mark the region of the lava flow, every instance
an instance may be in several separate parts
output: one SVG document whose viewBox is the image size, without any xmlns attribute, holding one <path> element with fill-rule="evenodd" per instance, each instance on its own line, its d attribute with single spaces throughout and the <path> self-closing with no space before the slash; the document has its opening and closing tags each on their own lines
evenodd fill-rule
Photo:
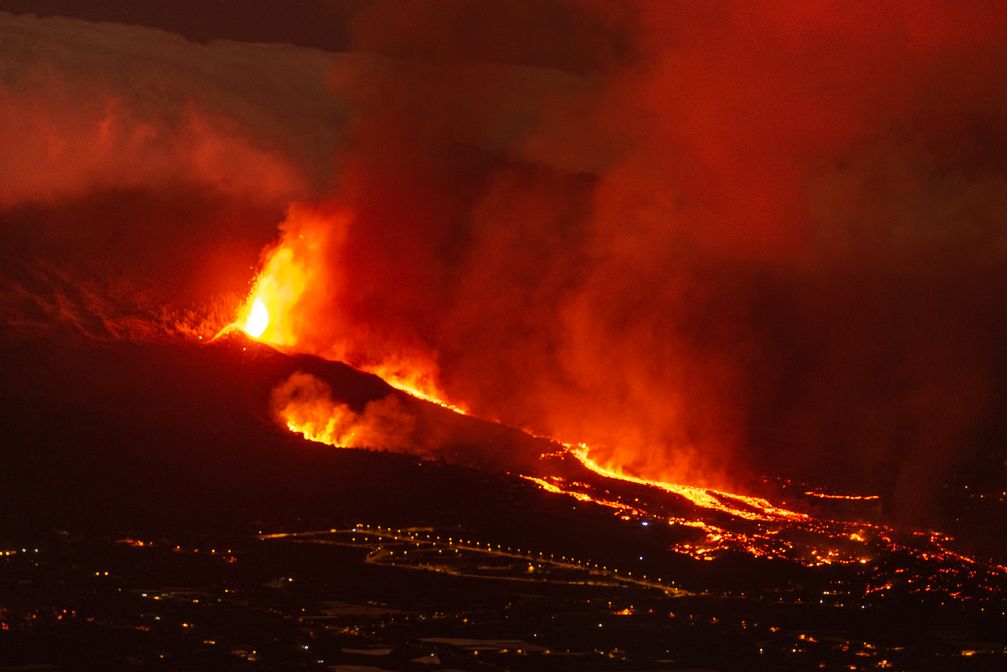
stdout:
<svg viewBox="0 0 1007 672">
<path fill-rule="evenodd" d="M 264 268 L 253 285 L 252 291 L 230 328 L 239 328 L 251 337 L 281 348 L 295 348 L 297 344 L 293 330 L 278 324 L 301 299 L 304 290 L 310 283 L 310 255 L 316 247 L 299 236 L 295 245 L 285 243 L 271 250 Z M 296 385 L 297 395 L 288 394 L 292 381 L 287 381 L 274 395 L 274 412 L 286 427 L 310 440 L 340 447 L 356 447 L 379 444 L 375 429 L 343 405 L 333 402 L 323 383 Z M 602 477 L 660 489 L 684 498 L 696 506 L 749 520 L 805 520 L 808 515 L 776 507 L 765 499 L 728 493 L 710 489 L 646 479 L 627 474 L 617 467 L 606 467 L 591 457 L 589 447 L 582 443 L 576 446 L 548 437 L 542 437 L 560 444 L 587 469 Z M 462 414 L 469 414 L 463 406 L 447 400 L 429 376 L 381 362 L 368 365 L 350 360 L 350 364 L 379 376 L 392 386 L 413 396 Z M 274 310 L 282 316 L 280 320 L 271 320 Z M 371 442 L 362 442 L 360 436 L 367 436 Z M 277 404 L 276 396 L 284 398 Z"/>
<path fill-rule="evenodd" d="M 297 346 L 295 342 L 284 341 L 293 332 L 278 326 L 271 319 L 270 305 L 278 311 L 296 304 L 308 283 L 309 269 L 295 262 L 302 255 L 284 244 L 274 249 L 232 327 L 238 327 L 249 336 L 282 348 Z M 274 403 L 274 412 L 286 427 L 310 440 L 340 447 L 356 447 L 378 444 L 360 442 L 361 433 L 377 440 L 373 427 L 364 432 L 356 428 L 364 423 L 345 406 L 332 401 L 327 390 L 317 385 L 301 386 L 297 395 L 281 394 L 285 401 L 280 404 Z M 549 437 L 543 437 L 560 444 L 587 469 L 602 477 L 660 489 L 684 498 L 696 506 L 749 520 L 807 520 L 807 515 L 775 506 L 763 498 L 745 496 L 704 488 L 641 478 L 601 464 L 590 456 L 590 448 L 582 443 L 575 446 Z M 403 375 L 394 367 L 384 364 L 361 365 L 351 361 L 355 365 L 382 378 L 392 386 L 413 396 L 462 414 L 469 414 L 465 408 L 445 399 L 435 384 L 423 375 Z"/>
<path fill-rule="evenodd" d="M 1007 569 L 997 565 L 987 565 L 952 550 L 953 539 L 936 531 L 904 534 L 882 523 L 861 520 L 864 512 L 846 510 L 842 507 L 880 501 L 877 495 L 843 495 L 805 490 L 802 508 L 825 507 L 822 517 L 776 505 L 764 498 L 640 477 L 616 465 L 599 463 L 587 444 L 571 444 L 540 436 L 562 449 L 541 455 L 539 474 L 518 474 L 542 490 L 606 509 L 621 519 L 647 525 L 663 523 L 674 537 L 669 546 L 670 551 L 707 562 L 731 552 L 758 558 L 788 560 L 811 568 L 832 565 L 871 566 L 883 556 L 908 554 L 933 570 L 914 577 L 885 577 L 869 594 L 887 591 L 897 584 L 909 592 L 945 590 L 953 598 L 966 585 L 992 586 Z M 305 373 L 295 373 L 273 391 L 271 402 L 274 415 L 283 426 L 309 440 L 338 447 L 385 447 L 421 455 L 424 451 L 415 445 L 412 417 L 390 397 L 369 403 L 360 414 L 334 399 L 326 383 Z M 233 327 L 281 349 L 297 350 L 300 346 L 289 327 L 279 324 L 310 280 L 308 269 L 295 263 L 299 253 L 282 246 L 274 249 Z M 370 361 L 356 366 L 379 376 L 401 391 L 461 414 L 468 414 L 464 408 L 445 400 L 429 374 L 410 374 L 407 367 Z M 582 470 L 583 477 L 569 478 L 571 458 Z"/>
</svg>

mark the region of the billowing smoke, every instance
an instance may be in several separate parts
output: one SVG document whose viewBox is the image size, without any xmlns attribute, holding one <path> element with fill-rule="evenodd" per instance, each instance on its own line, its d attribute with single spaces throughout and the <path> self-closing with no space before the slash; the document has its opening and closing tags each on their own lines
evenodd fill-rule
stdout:
<svg viewBox="0 0 1007 672">
<path fill-rule="evenodd" d="M 194 103 L 180 106 L 171 95 L 143 97 L 149 108 L 132 103 L 150 80 L 107 75 L 100 88 L 125 100 L 116 107 L 97 96 L 63 128 L 70 139 L 108 117 L 114 152 L 98 153 L 71 180 L 33 176 L 6 193 L 52 198 L 186 177 L 204 186 L 229 213 L 245 195 L 292 207 L 281 229 L 280 248 L 297 248 L 307 278 L 282 315 L 285 342 L 360 365 L 420 370 L 474 412 L 595 446 L 628 471 L 695 481 L 740 485 L 754 473 L 781 473 L 892 496 L 899 514 L 916 516 L 949 472 L 1003 435 L 1007 280 L 1007 61 L 1004 5 L 933 2 L 858 3 L 476 2 L 402 3 L 364 2 L 346 28 L 353 53 L 331 58 L 293 49 L 173 42 L 189 59 L 173 70 Z M 22 64 L 13 71 L 32 73 L 32 92 L 13 94 L 9 68 L 3 96 L 22 96 L 8 124 L 30 104 L 54 119 L 75 107 L 59 96 L 92 87 L 76 61 L 50 66 Z M 134 152 L 136 118 L 163 120 L 167 109 L 173 131 L 163 152 Z M 223 51 L 244 78 L 203 76 L 198 95 L 190 78 Z M 325 61 L 327 91 L 290 84 Z M 221 230 L 202 217 L 199 231 L 227 231 L 231 238 L 263 241 L 236 224 Z M 150 53 L 134 70 L 159 72 Z M 233 153 L 241 170 L 218 157 Z"/>
<path fill-rule="evenodd" d="M 31 293 L 53 313 L 62 275 L 135 300 L 143 293 L 155 304 L 173 301 L 182 306 L 206 301 L 208 295 L 244 290 L 259 249 L 275 236 L 275 225 L 290 200 L 310 196 L 327 183 L 337 142 L 342 106 L 327 84 L 335 56 L 307 49 L 221 42 L 199 45 L 162 31 L 60 18 L 41 19 L 0 13 L 0 216 L 4 287 L 4 314 L 34 312 L 9 299 L 11 293 Z M 59 272 L 40 275 L 36 258 L 46 259 Z"/>
<path fill-rule="evenodd" d="M 322 380 L 308 373 L 295 372 L 273 390 L 270 399 L 273 413 L 281 424 L 313 441 L 341 447 L 400 449 L 407 448 L 419 453 L 415 436 L 416 418 L 403 408 L 397 397 L 391 395 L 367 403 L 359 414 L 346 404 L 334 399 L 331 388 Z"/>
</svg>

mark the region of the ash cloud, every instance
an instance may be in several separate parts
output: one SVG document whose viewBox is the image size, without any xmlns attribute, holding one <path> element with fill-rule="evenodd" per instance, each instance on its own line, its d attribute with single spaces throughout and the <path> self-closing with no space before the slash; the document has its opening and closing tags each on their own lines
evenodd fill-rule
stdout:
<svg viewBox="0 0 1007 672">
<path fill-rule="evenodd" d="M 93 288 L 129 285 L 133 303 L 195 305 L 210 295 L 244 291 L 259 251 L 275 234 L 275 226 L 289 201 L 319 193 L 328 180 L 339 133 L 342 104 L 327 85 L 334 55 L 308 49 L 223 42 L 196 44 L 166 32 L 123 25 L 0 13 L 0 208 L 5 296 L 32 291 L 40 301 L 35 273 L 18 273 L 16 267 L 40 258 Z M 5 307 L 17 311 L 20 304 L 4 302 Z"/>
<path fill-rule="evenodd" d="M 614 18 L 608 5 L 562 5 L 578 17 L 509 42 L 522 10 L 509 2 L 475 17 L 466 3 L 405 8 L 375 2 L 350 31 L 360 48 L 379 49 L 392 24 L 396 55 L 410 59 L 366 77 L 336 76 L 341 90 L 354 102 L 332 202 L 351 213 L 351 224 L 322 266 L 340 279 L 328 300 L 312 297 L 313 313 L 339 315 L 323 334 L 315 326 L 304 341 L 321 351 L 334 342 L 352 359 L 434 358 L 447 393 L 481 413 L 605 447 L 615 461 L 643 473 L 718 483 L 744 482 L 746 473 L 766 471 L 884 493 L 906 519 L 922 515 L 943 478 L 988 444 L 1002 402 L 1007 190 L 1004 171 L 1005 21 L 995 8 L 897 2 L 881 10 L 863 5 L 638 4 Z M 513 106 L 514 85 L 482 68 L 495 57 L 524 65 L 523 82 L 549 82 L 531 107 Z M 563 28 L 572 23 L 614 49 L 585 53 Z"/>
<path fill-rule="evenodd" d="M 117 94 L 128 102 L 113 119 L 142 118 L 136 92 L 157 118 L 174 109 L 171 151 L 129 154 L 131 132 L 114 131 L 124 158 L 98 152 L 75 174 L 51 180 L 27 161 L 1 199 L 76 198 L 97 188 L 133 188 L 188 173 L 226 205 L 251 193 L 281 205 L 297 201 L 281 231 L 288 238 L 318 225 L 337 230 L 316 253 L 315 280 L 295 321 L 302 348 L 365 363 L 405 360 L 436 371 L 446 393 L 481 414 L 599 446 L 630 471 L 716 484 L 744 484 L 750 473 L 770 472 L 885 494 L 900 517 L 921 517 L 944 478 L 1007 432 L 1004 425 L 1007 264 L 1007 62 L 1004 6 L 923 2 L 750 5 L 746 3 L 462 2 L 408 3 L 363 2 L 344 28 L 351 53 L 327 60 L 312 52 L 166 40 L 188 55 L 170 69 L 195 107 L 162 102 L 147 84 L 158 53 L 138 54 L 134 77 L 100 75 L 68 56 L 55 67 L 25 63 L 5 69 L 3 125 L 21 128 L 31 104 L 66 122 L 67 138 L 93 135 Z M 214 141 L 246 156 L 242 171 L 210 158 L 192 164 L 204 140 L 194 128 L 212 128 Z M 224 51 L 231 55 L 226 75 L 192 77 Z M 306 68 L 314 85 L 276 95 L 275 81 L 293 83 Z M 338 105 L 319 106 L 318 68 Z M 228 235 L 260 241 L 236 224 Z M 71 32 L 121 29 L 77 24 Z M 69 167 L 50 159 L 57 176 Z"/>
<path fill-rule="evenodd" d="M 3 63 L 0 73 L 0 128 L 5 136 L 1 205 L 71 198 L 100 189 L 142 187 L 181 182 L 203 184 L 232 196 L 256 194 L 263 202 L 288 200 L 306 194 L 331 160 L 338 128 L 339 102 L 327 89 L 326 80 L 333 56 L 312 50 L 217 41 L 201 46 L 160 30 L 59 18 L 0 15 Z M 312 127 L 313 133 L 290 131 Z"/>
</svg>

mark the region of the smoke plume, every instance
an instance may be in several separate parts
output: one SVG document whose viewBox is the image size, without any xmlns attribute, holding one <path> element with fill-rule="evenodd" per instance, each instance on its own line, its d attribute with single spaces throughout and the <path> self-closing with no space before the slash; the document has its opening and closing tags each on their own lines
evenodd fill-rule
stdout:
<svg viewBox="0 0 1007 672">
<path fill-rule="evenodd" d="M 0 15 L 0 221 L 4 234 L 0 252 L 6 297 L 21 292 L 42 296 L 59 292 L 53 280 L 40 280 L 15 268 L 40 258 L 87 285 L 157 305 L 174 302 L 178 307 L 205 302 L 209 295 L 244 291 L 259 250 L 274 236 L 276 223 L 291 200 L 312 195 L 328 182 L 338 137 L 341 104 L 327 84 L 335 55 L 289 47 L 217 42 L 200 45 L 162 31 L 60 18 Z M 4 301 L 5 313 L 25 312 L 24 305 Z"/>
<path fill-rule="evenodd" d="M 32 57 L 3 67 L 0 128 L 16 142 L 4 151 L 1 203 L 9 211 L 30 200 L 85 200 L 112 189 L 141 189 L 164 195 L 163 181 L 196 183 L 209 213 L 236 213 L 243 198 L 267 202 L 270 215 L 289 205 L 278 241 L 263 258 L 292 253 L 299 283 L 279 314 L 286 345 L 372 367 L 418 372 L 476 413 L 597 447 L 600 455 L 632 472 L 700 483 L 738 484 L 765 472 L 883 493 L 907 518 L 921 514 L 946 475 L 1004 435 L 1007 268 L 1007 58 L 1007 20 L 1002 3 L 964 4 L 935 1 L 886 3 L 694 3 L 514 2 L 362 3 L 345 27 L 351 53 L 332 56 L 301 49 L 214 43 L 198 46 L 164 34 L 126 67 L 116 54 L 76 58 L 137 29 L 4 18 L 3 30 L 51 36 L 50 46 L 16 45 L 9 50 Z M 235 246 L 265 243 L 261 220 L 248 227 L 200 218 L 198 239 L 222 229 Z M 160 51 L 178 56 L 165 66 Z"/>
</svg>

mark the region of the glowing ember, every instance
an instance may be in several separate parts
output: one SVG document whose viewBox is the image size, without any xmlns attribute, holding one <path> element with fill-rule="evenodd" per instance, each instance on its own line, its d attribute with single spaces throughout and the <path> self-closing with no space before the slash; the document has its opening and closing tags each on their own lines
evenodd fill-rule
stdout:
<svg viewBox="0 0 1007 672">
<path fill-rule="evenodd" d="M 244 332 L 253 338 L 259 338 L 269 325 L 269 313 L 261 298 L 256 298 L 253 303 L 251 308 L 242 328 Z"/>
</svg>

